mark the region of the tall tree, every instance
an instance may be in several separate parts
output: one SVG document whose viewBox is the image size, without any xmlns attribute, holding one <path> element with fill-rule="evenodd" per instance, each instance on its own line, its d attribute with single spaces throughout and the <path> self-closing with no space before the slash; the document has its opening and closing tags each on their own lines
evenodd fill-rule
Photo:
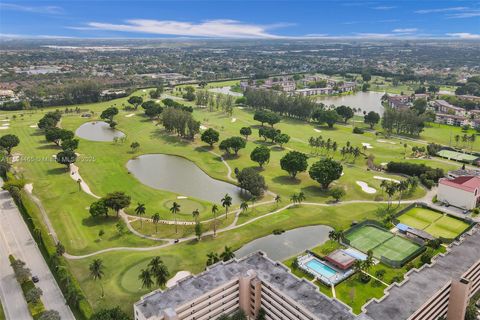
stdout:
<svg viewBox="0 0 480 320">
<path fill-rule="evenodd" d="M 232 198 L 229 194 L 225 194 L 225 195 L 221 200 L 222 205 L 225 209 L 226 217 L 227 219 L 227 216 L 229 208 L 232 204 Z"/>
<path fill-rule="evenodd" d="M 327 189 L 331 182 L 340 178 L 343 170 L 343 166 L 338 162 L 330 158 L 325 158 L 313 164 L 309 170 L 309 174 L 311 178 L 321 184 L 322 188 Z"/>
<path fill-rule="evenodd" d="M 142 288 L 146 288 L 149 289 L 153 286 L 154 282 L 153 282 L 151 273 L 149 269 L 148 268 L 146 269 L 142 269 L 140 272 L 139 277 L 138 277 L 142 284 Z"/>
<path fill-rule="evenodd" d="M 159 256 L 155 256 L 149 263 L 149 266 L 152 273 L 156 280 L 156 284 L 161 287 L 165 285 L 167 281 L 170 274 L 167 267 Z"/>
<path fill-rule="evenodd" d="M 137 203 L 137 207 L 135 209 L 135 214 L 139 216 L 140 217 L 141 227 L 143 230 L 143 220 L 141 216 L 145 214 L 146 213 L 146 209 L 145 204 L 141 203 Z"/>
<path fill-rule="evenodd" d="M 89 266 L 90 275 L 93 279 L 94 281 L 99 280 L 101 287 L 102 292 L 101 297 L 102 299 L 104 296 L 104 292 L 103 285 L 101 281 L 102 278 L 104 274 L 104 268 L 103 261 L 100 259 L 94 259 L 90 265 Z"/>
<path fill-rule="evenodd" d="M 171 208 L 170 207 L 170 212 L 174 215 L 175 227 L 175 233 L 178 233 L 177 217 L 177 213 L 180 212 L 181 205 L 176 202 L 173 202 Z"/>
<path fill-rule="evenodd" d="M 217 218 L 217 216 L 218 210 L 219 210 L 217 205 L 215 204 L 212 205 L 211 211 L 214 217 L 213 226 L 213 236 L 216 237 Z"/>
<path fill-rule="evenodd" d="M 158 213 L 154 213 L 156 214 L 152 215 L 152 222 L 155 226 L 155 232 L 158 233 L 158 224 L 160 220 L 160 214 Z"/>
<path fill-rule="evenodd" d="M 306 154 L 296 151 L 291 151 L 281 158 L 280 162 L 281 168 L 289 173 L 292 178 L 295 178 L 298 173 L 299 172 L 307 171 L 306 170 L 308 166 L 307 158 L 309 157 Z"/>
<path fill-rule="evenodd" d="M 250 159 L 258 163 L 261 168 L 264 164 L 269 162 L 270 156 L 270 149 L 265 146 L 258 146 L 252 151 L 250 155 Z"/>
<path fill-rule="evenodd" d="M 8 155 L 11 155 L 11 152 L 14 147 L 18 146 L 20 142 L 19 138 L 15 135 L 11 134 L 9 134 L 2 136 L 0 139 L 0 147 L 4 148 L 7 152 Z"/>
<path fill-rule="evenodd" d="M 114 193 L 109 193 L 104 197 L 105 205 L 115 211 L 117 216 L 118 217 L 120 210 L 121 210 L 129 206 L 131 201 L 131 198 L 123 192 L 112 192 Z"/>
<path fill-rule="evenodd" d="M 210 147 L 214 147 L 212 146 L 219 141 L 219 132 L 211 128 L 209 128 L 203 132 L 201 136 L 201 140 L 206 143 L 210 145 Z"/>
<path fill-rule="evenodd" d="M 139 96 L 132 96 L 128 99 L 128 103 L 133 105 L 135 110 L 137 110 L 138 106 L 142 104 L 143 100 L 143 98 Z"/>
</svg>

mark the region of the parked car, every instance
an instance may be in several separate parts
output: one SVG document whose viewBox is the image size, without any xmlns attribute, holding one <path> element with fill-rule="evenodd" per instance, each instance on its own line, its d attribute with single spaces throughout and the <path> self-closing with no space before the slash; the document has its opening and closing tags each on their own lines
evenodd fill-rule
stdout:
<svg viewBox="0 0 480 320">
<path fill-rule="evenodd" d="M 39 281 L 39 280 L 38 276 L 34 276 L 33 275 L 32 280 L 34 283 L 38 283 Z"/>
</svg>

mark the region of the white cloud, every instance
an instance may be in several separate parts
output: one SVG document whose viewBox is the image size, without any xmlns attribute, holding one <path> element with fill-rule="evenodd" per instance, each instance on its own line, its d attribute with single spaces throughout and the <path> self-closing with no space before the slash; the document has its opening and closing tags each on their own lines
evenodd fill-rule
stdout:
<svg viewBox="0 0 480 320">
<path fill-rule="evenodd" d="M 226 19 L 202 21 L 198 23 L 166 20 L 131 19 L 122 24 L 117 24 L 97 22 L 91 22 L 87 23 L 87 27 L 70 27 L 79 30 L 102 30 L 124 32 L 130 32 L 150 34 L 201 37 L 228 38 L 279 38 L 279 36 L 269 33 L 268 30 L 286 26 L 290 24 L 259 25 L 244 23 L 239 21 Z"/>
<path fill-rule="evenodd" d="M 7 10 L 18 11 L 35 13 L 50 14 L 59 14 L 63 13 L 63 9 L 61 7 L 55 6 L 29 6 L 21 5 L 10 3 L 0 3 L 0 9 L 3 10 Z"/>
<path fill-rule="evenodd" d="M 76 37 L 67 36 L 53 35 L 34 35 L 18 34 L 4 33 L 0 33 L 0 39 L 72 39 Z"/>
<path fill-rule="evenodd" d="M 397 33 L 413 33 L 418 31 L 418 29 L 416 28 L 399 28 L 392 30 L 392 32 Z"/>
<path fill-rule="evenodd" d="M 480 34 L 475 34 L 463 32 L 461 33 L 447 33 L 446 35 L 450 37 L 462 39 L 480 39 Z"/>
<path fill-rule="evenodd" d="M 480 10 L 469 10 L 471 11 L 467 11 L 458 13 L 448 14 L 447 17 L 453 19 L 459 19 L 476 17 L 480 17 Z"/>
<path fill-rule="evenodd" d="M 375 6 L 377 7 L 373 7 L 370 9 L 379 10 L 391 10 L 397 8 L 396 6 Z"/>
<path fill-rule="evenodd" d="M 428 9 L 419 10 L 415 11 L 415 13 L 420 14 L 439 13 L 449 12 L 456 11 L 462 11 L 470 9 L 467 7 L 449 7 L 447 8 Z"/>
</svg>

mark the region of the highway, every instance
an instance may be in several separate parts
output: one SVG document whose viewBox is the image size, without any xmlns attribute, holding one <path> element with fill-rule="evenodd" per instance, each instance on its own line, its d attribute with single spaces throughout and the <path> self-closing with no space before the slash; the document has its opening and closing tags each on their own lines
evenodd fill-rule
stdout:
<svg viewBox="0 0 480 320">
<path fill-rule="evenodd" d="M 36 285 L 43 290 L 43 294 L 41 298 L 47 310 L 53 309 L 59 312 L 62 320 L 75 320 L 73 314 L 67 305 L 61 291 L 58 286 L 39 249 L 13 200 L 8 192 L 2 190 L 0 193 L 0 300 L 4 309 L 7 320 L 24 320 L 32 319 L 28 312 L 27 306 L 20 287 L 15 278 L 12 269 L 9 264 L 8 255 L 13 254 L 16 259 L 20 259 L 25 262 L 27 267 L 31 269 L 33 275 L 38 276 L 40 280 Z"/>
</svg>

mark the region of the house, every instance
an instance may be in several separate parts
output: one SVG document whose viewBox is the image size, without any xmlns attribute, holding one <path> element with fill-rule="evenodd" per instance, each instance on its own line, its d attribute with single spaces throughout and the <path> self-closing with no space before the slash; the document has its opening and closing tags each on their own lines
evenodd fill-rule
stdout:
<svg viewBox="0 0 480 320">
<path fill-rule="evenodd" d="M 437 113 L 435 116 L 435 122 L 443 124 L 459 126 L 470 125 L 471 123 L 469 119 L 463 116 L 448 114 L 441 113 Z"/>
<path fill-rule="evenodd" d="M 432 103 L 437 111 L 438 112 L 444 114 L 449 114 L 459 116 L 463 116 L 467 115 L 465 109 L 452 105 L 446 101 L 444 100 L 436 100 Z"/>
<path fill-rule="evenodd" d="M 387 96 L 387 102 L 390 107 L 394 109 L 405 110 L 403 109 L 408 109 L 411 107 L 410 100 L 410 96 L 400 95 L 396 96 Z"/>
<path fill-rule="evenodd" d="M 459 208 L 470 210 L 476 208 L 480 203 L 480 177 L 476 176 L 462 176 L 452 179 L 444 178 L 439 180 L 439 184 L 437 196 L 437 200 Z"/>
</svg>

